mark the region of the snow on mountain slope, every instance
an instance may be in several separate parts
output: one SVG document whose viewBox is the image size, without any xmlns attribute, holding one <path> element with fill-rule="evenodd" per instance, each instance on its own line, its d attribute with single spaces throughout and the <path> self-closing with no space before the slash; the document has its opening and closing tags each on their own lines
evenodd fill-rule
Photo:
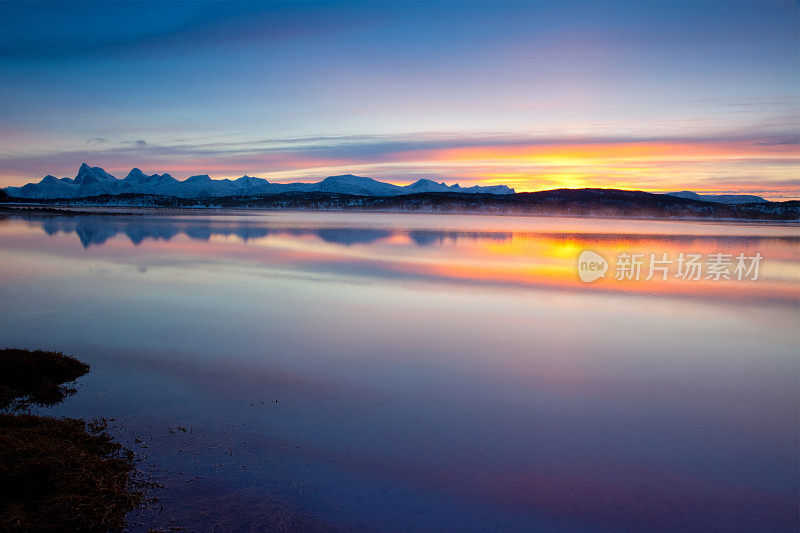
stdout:
<svg viewBox="0 0 800 533">
<path fill-rule="evenodd" d="M 754 203 L 768 203 L 768 201 L 761 197 L 753 195 L 735 194 L 711 195 L 706 194 L 702 195 L 692 191 L 681 191 L 679 192 L 673 192 L 665 193 L 668 195 L 683 198 L 713 202 L 727 204 Z"/>
<path fill-rule="evenodd" d="M 21 187 L 7 187 L 5 191 L 9 197 L 37 199 L 79 198 L 109 194 L 146 194 L 192 198 L 242 196 L 255 196 L 288 192 L 319 192 L 369 196 L 389 196 L 429 192 L 453 192 L 468 193 L 513 194 L 514 190 L 505 186 L 477 186 L 462 188 L 457 184 L 450 186 L 430 180 L 422 179 L 408 186 L 399 186 L 378 181 L 371 178 L 351 175 L 332 176 L 316 183 L 271 183 L 265 179 L 246 176 L 233 180 L 225 179 L 215 180 L 206 175 L 196 175 L 181 181 L 165 173 L 148 175 L 137 168 L 132 169 L 124 179 L 118 179 L 99 167 L 91 167 L 83 162 L 75 178 L 58 178 L 48 175 L 38 183 L 30 183 Z"/>
<path fill-rule="evenodd" d="M 341 175 L 326 178 L 312 187 L 312 191 L 323 192 L 338 193 L 369 196 L 387 196 L 399 194 L 403 194 L 402 187 L 386 183 L 380 182 L 371 178 L 351 175 Z"/>
<path fill-rule="evenodd" d="M 450 192 L 450 189 L 444 182 L 440 183 L 427 179 L 421 179 L 406 187 L 406 188 L 414 193 L 435 192 Z"/>
</svg>

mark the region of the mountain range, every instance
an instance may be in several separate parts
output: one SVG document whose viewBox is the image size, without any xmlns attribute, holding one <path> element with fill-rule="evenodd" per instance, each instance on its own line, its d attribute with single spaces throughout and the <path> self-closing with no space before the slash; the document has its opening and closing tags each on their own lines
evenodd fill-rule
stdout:
<svg viewBox="0 0 800 533">
<path fill-rule="evenodd" d="M 407 186 L 400 186 L 350 174 L 328 177 L 316 183 L 272 183 L 262 178 L 246 176 L 233 180 L 227 179 L 212 179 L 207 175 L 196 175 L 181 181 L 166 173 L 148 175 L 137 168 L 132 169 L 125 178 L 119 179 L 99 167 L 92 167 L 83 162 L 75 178 L 58 178 L 49 174 L 38 183 L 30 183 L 20 187 L 8 187 L 4 189 L 8 197 L 34 199 L 66 199 L 83 198 L 104 195 L 139 194 L 190 198 L 231 197 L 250 197 L 279 194 L 288 192 L 309 193 L 313 192 L 346 194 L 361 196 L 394 196 L 421 193 L 431 193 L 446 192 L 453 193 L 514 194 L 514 190 L 504 185 L 462 187 L 456 184 L 450 186 L 427 179 L 421 179 Z"/>
<path fill-rule="evenodd" d="M 8 187 L 0 190 L 0 196 L 6 196 L 10 199 L 51 201 L 56 200 L 77 200 L 104 197 L 107 204 L 112 197 L 127 203 L 141 203 L 143 196 L 151 197 L 146 202 L 153 203 L 153 198 L 159 197 L 206 202 L 210 199 L 226 199 L 242 201 L 287 194 L 324 195 L 336 194 L 360 197 L 394 197 L 410 195 L 448 193 L 462 193 L 474 195 L 496 195 L 515 196 L 515 190 L 505 185 L 461 187 L 457 184 L 451 185 L 427 179 L 421 179 L 409 185 L 400 186 L 350 174 L 328 177 L 316 183 L 272 183 L 265 179 L 245 175 L 237 179 L 213 179 L 206 175 L 195 175 L 181 181 L 166 173 L 148 175 L 137 168 L 132 169 L 124 179 L 117 178 L 100 167 L 92 167 L 83 162 L 74 178 L 58 178 L 49 174 L 37 183 L 30 183 L 20 187 Z M 699 194 L 693 191 L 665 192 L 668 197 L 679 199 L 730 205 L 771 204 L 760 196 L 728 194 L 720 195 Z"/>
</svg>

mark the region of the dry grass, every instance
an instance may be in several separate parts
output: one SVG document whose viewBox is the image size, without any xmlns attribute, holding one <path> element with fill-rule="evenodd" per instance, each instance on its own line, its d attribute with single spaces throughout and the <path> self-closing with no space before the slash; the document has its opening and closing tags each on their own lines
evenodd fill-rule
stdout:
<svg viewBox="0 0 800 533">
<path fill-rule="evenodd" d="M 23 414 L 0 413 L 0 531 L 117 531 L 123 527 L 126 513 L 142 503 L 144 484 L 135 481 L 135 466 L 133 453 L 114 441 L 107 432 L 105 421 L 89 423 L 74 419 L 61 419 Z M 0 406 L 4 409 L 22 409 L 32 404 L 49 405 L 57 403 L 75 390 L 63 385 L 86 373 L 90 367 L 58 352 L 15 350 L 0 350 Z"/>
<path fill-rule="evenodd" d="M 32 351 L 20 349 L 2 349 L 0 353 L 0 409 L 10 408 L 16 410 L 28 408 L 31 404 L 44 405 L 53 405 L 60 402 L 67 396 L 74 393 L 76 389 L 63 385 L 87 373 L 90 367 L 76 359 L 57 352 L 39 351 Z"/>
<path fill-rule="evenodd" d="M 102 424 L 94 426 L 81 420 L 19 415 L 1 414 L 0 419 L 0 530 L 38 531 L 51 530 L 114 531 L 122 528 L 126 513 L 142 502 L 143 494 L 135 485 L 132 476 L 135 468 L 132 453 L 113 441 Z"/>
</svg>

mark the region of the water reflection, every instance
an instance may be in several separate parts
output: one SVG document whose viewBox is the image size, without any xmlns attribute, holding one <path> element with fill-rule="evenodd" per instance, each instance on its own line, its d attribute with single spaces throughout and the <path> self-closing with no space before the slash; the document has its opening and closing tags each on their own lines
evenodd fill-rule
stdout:
<svg viewBox="0 0 800 533">
<path fill-rule="evenodd" d="M 135 262 L 139 270 L 146 273 L 150 257 L 159 265 L 166 259 L 159 251 L 169 247 L 169 261 L 233 261 L 266 269 L 291 269 L 296 273 L 449 284 L 466 283 L 629 294 L 646 294 L 719 299 L 743 302 L 766 299 L 796 307 L 800 294 L 800 238 L 797 227 L 724 224 L 715 226 L 662 222 L 639 222 L 637 233 L 618 226 L 619 221 L 589 220 L 570 221 L 576 226 L 564 232 L 564 223 L 530 218 L 527 225 L 513 231 L 474 229 L 484 224 L 445 217 L 436 220 L 442 230 L 403 226 L 414 219 L 356 217 L 350 220 L 333 220 L 295 213 L 287 217 L 234 215 L 222 216 L 159 216 L 101 215 L 8 217 L 8 221 L 23 221 L 31 228 L 41 228 L 46 235 L 76 235 L 84 249 L 107 246 L 115 259 Z M 590 284 L 580 282 L 576 273 L 576 260 L 582 249 L 598 252 L 611 261 L 621 253 L 666 256 L 674 263 L 679 254 L 740 254 L 764 256 L 757 281 L 708 280 L 704 277 L 691 281 L 676 279 L 674 269 L 666 281 L 658 277 L 645 281 L 647 264 L 639 282 L 615 281 L 613 268 L 606 278 Z M 124 248 L 124 238 L 140 250 Z M 19 245 L 30 245 L 27 235 Z M 645 233 L 651 225 L 654 233 Z"/>
<path fill-rule="evenodd" d="M 214 216 L 181 214 L 177 216 L 98 216 L 5 218 L 0 224 L 0 336 L 3 344 L 64 350 L 86 359 L 94 368 L 81 385 L 86 388 L 55 414 L 116 417 L 146 442 L 149 460 L 167 488 L 164 512 L 191 529 L 205 526 L 196 511 L 223 512 L 204 497 L 230 501 L 278 495 L 326 523 L 352 530 L 460 531 L 531 530 L 796 530 L 798 525 L 798 447 L 800 238 L 796 227 L 676 222 L 368 214 L 225 213 Z M 763 254 L 764 260 L 758 281 L 579 281 L 575 259 L 584 248 L 612 257 L 621 252 Z M 166 529 L 170 525 L 148 515 L 143 528 Z M 242 509 L 238 525 L 258 524 Z M 170 434 L 166 427 L 191 427 L 191 433 Z"/>
<path fill-rule="evenodd" d="M 244 242 L 277 234 L 300 236 L 313 235 L 326 242 L 347 246 L 357 244 L 368 244 L 398 236 L 406 237 L 417 246 L 441 245 L 446 240 L 456 241 L 460 238 L 498 240 L 502 241 L 511 238 L 512 233 L 488 233 L 453 231 L 428 231 L 422 230 L 400 231 L 364 228 L 312 228 L 303 229 L 285 228 L 281 229 L 271 228 L 262 222 L 244 224 L 217 222 L 210 220 L 195 219 L 184 221 L 177 219 L 157 219 L 141 217 L 107 216 L 96 215 L 66 217 L 19 216 L 8 218 L 24 220 L 40 226 L 49 236 L 61 233 L 76 233 L 84 248 L 102 245 L 118 235 L 126 235 L 135 246 L 146 240 L 169 240 L 178 235 L 184 235 L 194 240 L 208 241 L 215 236 L 236 236 Z"/>
</svg>

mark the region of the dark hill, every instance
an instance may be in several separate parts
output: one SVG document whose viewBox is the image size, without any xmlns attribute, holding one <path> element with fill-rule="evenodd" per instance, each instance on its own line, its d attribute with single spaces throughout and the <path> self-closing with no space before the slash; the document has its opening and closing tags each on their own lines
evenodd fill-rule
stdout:
<svg viewBox="0 0 800 533">
<path fill-rule="evenodd" d="M 800 219 L 800 201 L 728 204 L 636 191 L 591 188 L 587 189 L 565 189 L 501 195 L 489 194 L 464 194 L 444 192 L 431 192 L 392 196 L 366 196 L 320 192 L 294 192 L 257 196 L 235 196 L 208 198 L 182 198 L 167 196 L 130 194 L 104 195 L 78 199 L 32 200 L 13 199 L 17 202 L 69 206 L 89 206 L 164 207 L 176 208 L 189 207 L 224 208 L 342 210 L 375 210 L 505 214 L 587 216 L 653 218 L 697 218 L 794 221 Z"/>
</svg>

